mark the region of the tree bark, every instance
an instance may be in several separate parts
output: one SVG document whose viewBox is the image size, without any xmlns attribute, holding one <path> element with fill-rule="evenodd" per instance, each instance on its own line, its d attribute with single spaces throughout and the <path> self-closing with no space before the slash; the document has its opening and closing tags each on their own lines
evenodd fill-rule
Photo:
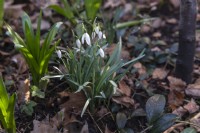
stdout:
<svg viewBox="0 0 200 133">
<path fill-rule="evenodd" d="M 197 6 L 197 1 L 195 0 L 181 0 L 180 11 L 179 33 L 179 42 L 178 57 L 177 57 L 175 73 L 178 78 L 180 78 L 188 84 L 191 83 L 192 79 L 193 66 L 194 62 L 195 49 L 195 45 L 196 39 L 195 40 L 196 34 L 195 35 L 196 24 Z"/>
</svg>

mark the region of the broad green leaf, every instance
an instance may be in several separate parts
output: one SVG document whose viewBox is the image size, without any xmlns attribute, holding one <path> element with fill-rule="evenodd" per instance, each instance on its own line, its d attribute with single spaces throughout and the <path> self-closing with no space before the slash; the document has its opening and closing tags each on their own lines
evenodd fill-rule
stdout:
<svg viewBox="0 0 200 133">
<path fill-rule="evenodd" d="M 155 122 L 154 121 L 153 126 L 151 130 L 151 133 L 161 133 L 166 130 L 173 125 L 174 125 L 176 117 L 178 116 L 174 114 L 166 114 L 164 115 Z"/>
<path fill-rule="evenodd" d="M 39 62 L 40 61 L 41 62 L 43 60 L 47 53 L 49 53 L 49 47 L 54 39 L 56 34 L 58 30 L 62 24 L 62 22 L 56 22 L 58 23 L 54 24 L 48 33 L 47 37 L 46 37 L 41 49 L 40 54 Z"/>
<path fill-rule="evenodd" d="M 146 107 L 147 119 L 149 123 L 150 124 L 151 124 L 159 118 L 160 118 L 164 111 L 164 109 L 166 102 L 165 97 L 163 95 L 159 95 L 157 94 L 149 98 L 146 104 Z"/>
<path fill-rule="evenodd" d="M 7 127 L 9 132 L 11 133 L 15 133 L 16 131 L 16 127 L 14 115 L 14 110 L 16 98 L 16 94 L 13 94 L 10 98 L 9 100 L 9 104 L 7 110 L 7 117 L 6 117 L 8 122 L 7 124 L 9 126 Z"/>
<path fill-rule="evenodd" d="M 4 10 L 4 0 L 0 0 L 0 35 L 2 31 L 3 22 Z"/>
<path fill-rule="evenodd" d="M 50 5 L 49 8 L 53 9 L 53 10 L 62 15 L 68 19 L 74 24 L 76 24 L 76 21 L 74 19 L 74 15 L 73 11 L 70 6 L 67 0 L 61 0 L 62 4 L 63 2 L 64 7 L 63 8 L 57 5 Z"/>
<path fill-rule="evenodd" d="M 31 88 L 32 92 L 31 93 L 33 97 L 38 96 L 36 97 L 43 98 L 45 97 L 45 93 L 40 90 L 37 86 L 32 86 Z"/>
<path fill-rule="evenodd" d="M 185 129 L 180 133 L 197 133 L 196 129 L 191 127 Z"/>
<path fill-rule="evenodd" d="M 9 98 L 4 84 L 3 81 L 2 77 L 0 75 L 0 109 L 5 110 L 6 110 L 9 102 Z"/>
<path fill-rule="evenodd" d="M 7 111 L 6 110 L 8 106 L 9 102 L 9 98 L 4 84 L 3 81 L 2 77 L 0 75 L 0 120 L 5 128 L 7 128 L 7 122 L 8 122 L 6 118 L 7 116 Z"/>
<path fill-rule="evenodd" d="M 127 116 L 123 113 L 119 112 L 118 114 L 117 112 L 116 118 L 116 122 L 119 129 L 120 129 L 124 128 L 127 122 Z"/>
<path fill-rule="evenodd" d="M 86 12 L 88 19 L 89 19 L 93 21 L 95 19 L 97 12 L 99 9 L 101 5 L 102 1 L 103 0 L 91 0 L 93 1 L 89 0 L 85 0 L 85 4 Z"/>
<path fill-rule="evenodd" d="M 35 44 L 35 49 L 36 57 L 35 57 L 37 62 L 39 62 L 40 50 L 40 37 L 41 23 L 42 15 L 42 11 L 40 11 L 40 13 L 37 24 L 37 28 L 35 38 L 34 40 Z"/>
</svg>

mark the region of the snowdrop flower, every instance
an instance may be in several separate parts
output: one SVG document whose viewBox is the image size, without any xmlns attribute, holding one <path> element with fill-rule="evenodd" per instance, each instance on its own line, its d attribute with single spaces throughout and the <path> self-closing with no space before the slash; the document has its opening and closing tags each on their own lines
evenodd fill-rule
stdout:
<svg viewBox="0 0 200 133">
<path fill-rule="evenodd" d="M 92 39 L 94 39 L 96 35 L 96 33 L 94 32 L 92 32 Z"/>
<path fill-rule="evenodd" d="M 91 42 L 90 37 L 88 33 L 84 33 L 82 36 L 82 41 L 81 39 L 83 45 L 86 40 L 86 43 L 90 46 L 91 46 Z"/>
<path fill-rule="evenodd" d="M 79 39 L 77 39 L 76 42 L 77 47 L 80 49 L 81 47 L 81 43 Z"/>
<path fill-rule="evenodd" d="M 100 31 L 99 30 L 98 35 L 99 40 L 102 39 L 103 33 Z"/>
<path fill-rule="evenodd" d="M 96 33 L 97 34 L 98 34 L 100 30 L 99 26 L 96 26 L 98 27 L 94 27 L 96 28 L 94 29 Z"/>
<path fill-rule="evenodd" d="M 101 48 L 98 50 L 101 57 L 104 58 L 105 55 L 103 49 Z"/>
<path fill-rule="evenodd" d="M 62 56 L 62 54 L 60 50 L 57 50 L 56 52 L 59 58 L 63 57 Z"/>
<path fill-rule="evenodd" d="M 106 39 L 106 37 L 104 33 L 103 35 L 103 39 Z"/>
</svg>

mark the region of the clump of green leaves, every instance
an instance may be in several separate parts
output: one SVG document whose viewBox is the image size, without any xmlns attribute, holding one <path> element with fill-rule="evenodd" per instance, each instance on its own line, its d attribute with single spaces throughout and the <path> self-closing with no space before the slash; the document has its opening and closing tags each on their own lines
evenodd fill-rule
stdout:
<svg viewBox="0 0 200 133">
<path fill-rule="evenodd" d="M 58 13 L 62 15 L 68 19 L 69 19 L 71 23 L 72 21 L 72 24 L 76 24 L 77 23 L 75 19 L 75 14 L 79 13 L 78 9 L 76 9 L 72 8 L 67 0 L 61 0 L 62 3 L 64 7 L 62 7 L 58 5 L 50 5 L 49 7 Z M 85 12 L 86 10 L 86 15 L 88 20 L 92 20 L 92 21 L 94 20 L 99 9 L 101 5 L 102 1 L 103 0 L 85 0 L 84 2 Z M 81 3 L 77 4 L 80 5 L 80 4 Z"/>
<path fill-rule="evenodd" d="M 0 75 L 0 121 L 3 126 L 4 129 L 9 133 L 14 133 L 16 132 L 16 128 L 14 115 L 14 111 L 16 96 L 16 94 L 13 94 L 10 98 L 6 90 L 6 88 L 3 81 L 2 77 Z"/>
<path fill-rule="evenodd" d="M 94 29 L 90 36 L 83 25 L 84 33 L 81 37 L 77 37 L 75 45 L 73 49 L 69 48 L 65 51 L 59 52 L 59 57 L 61 57 L 63 63 L 66 69 L 65 72 L 60 71 L 61 75 L 60 77 L 66 76 L 66 78 L 72 90 L 77 92 L 84 91 L 87 98 L 87 100 L 83 109 L 82 116 L 88 105 L 89 105 L 91 111 L 93 112 L 95 108 L 102 102 L 107 102 L 106 99 L 110 99 L 116 91 L 117 86 L 116 82 L 118 82 L 126 73 L 136 61 L 144 56 L 143 53 L 136 58 L 128 62 L 124 63 L 121 59 L 121 53 L 122 45 L 121 38 L 112 54 L 110 56 L 106 56 L 104 52 L 108 45 L 106 41 L 106 37 L 100 29 L 100 26 L 95 23 L 93 25 Z M 122 68 L 126 66 L 127 68 L 125 71 L 119 74 L 116 73 Z"/>
<path fill-rule="evenodd" d="M 173 125 L 175 121 L 177 116 L 174 114 L 164 114 L 164 109 L 166 102 L 165 97 L 162 95 L 157 94 L 149 98 L 146 104 L 146 110 L 147 118 L 150 128 L 151 126 L 150 131 L 152 133 L 160 133 L 164 131 Z"/>
<path fill-rule="evenodd" d="M 62 22 L 59 22 L 53 25 L 41 44 L 41 38 L 40 31 L 41 19 L 42 13 L 40 13 L 40 16 L 38 20 L 36 32 L 34 32 L 34 30 L 32 26 L 31 21 L 29 17 L 25 12 L 22 17 L 23 30 L 25 39 L 23 39 L 15 32 L 13 30 L 8 24 L 6 24 L 9 34 L 12 38 L 15 45 L 16 49 L 18 49 L 24 57 L 29 67 L 32 77 L 34 87 L 35 86 L 39 88 L 40 89 L 42 89 L 41 86 L 46 83 L 40 79 L 48 72 L 47 67 L 48 69 L 48 63 L 50 59 L 51 56 L 55 50 L 55 47 L 59 44 L 60 40 L 57 41 L 51 46 L 55 38 L 56 33 L 57 33 L 60 26 L 61 26 Z"/>
</svg>

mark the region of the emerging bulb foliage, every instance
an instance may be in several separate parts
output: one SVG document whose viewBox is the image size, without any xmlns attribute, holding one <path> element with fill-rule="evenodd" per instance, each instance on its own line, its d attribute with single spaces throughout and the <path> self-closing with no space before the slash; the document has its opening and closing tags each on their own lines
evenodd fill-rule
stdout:
<svg viewBox="0 0 200 133">
<path fill-rule="evenodd" d="M 83 34 L 81 39 L 83 40 L 81 40 L 82 42 L 83 45 L 86 40 L 86 43 L 90 46 L 91 46 L 91 42 L 90 37 L 88 33 L 85 33 Z"/>
</svg>

